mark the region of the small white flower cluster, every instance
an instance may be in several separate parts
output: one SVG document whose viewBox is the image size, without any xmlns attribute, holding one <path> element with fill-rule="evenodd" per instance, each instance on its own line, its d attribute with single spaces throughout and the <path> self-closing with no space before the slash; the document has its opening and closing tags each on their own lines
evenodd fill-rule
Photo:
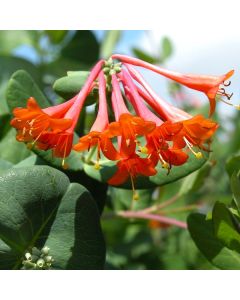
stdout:
<svg viewBox="0 0 240 300">
<path fill-rule="evenodd" d="M 40 250 L 35 247 L 32 248 L 31 253 L 29 251 L 25 253 L 25 256 L 22 262 L 23 268 L 22 266 L 22 270 L 47 270 L 51 269 L 52 264 L 54 260 L 53 260 L 52 256 L 49 255 L 50 248 L 46 246 Z"/>
</svg>

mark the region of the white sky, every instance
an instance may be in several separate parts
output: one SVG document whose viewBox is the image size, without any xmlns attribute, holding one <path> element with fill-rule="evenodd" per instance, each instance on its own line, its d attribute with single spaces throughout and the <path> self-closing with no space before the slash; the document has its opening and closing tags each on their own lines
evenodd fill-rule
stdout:
<svg viewBox="0 0 240 300">
<path fill-rule="evenodd" d="M 167 62 L 166 67 L 180 72 L 219 75 L 224 73 L 231 69 L 235 69 L 235 75 L 231 79 L 232 85 L 226 90 L 234 93 L 233 100 L 236 104 L 240 104 L 240 1 L 225 1 L 224 5 L 221 1 L 212 1 L 169 1 L 164 3 L 164 7 L 159 15 L 158 22 L 158 29 L 150 31 L 148 35 L 143 35 L 140 44 L 144 48 L 150 52 L 158 47 L 161 37 L 168 36 L 174 44 L 174 54 Z M 159 90 L 164 88 L 159 84 L 158 77 L 154 76 L 152 80 L 154 87 Z M 226 109 L 226 105 L 221 105 L 221 110 Z M 231 114 L 231 109 L 226 111 Z M 183 11 L 183 4 L 185 8 Z"/>
</svg>

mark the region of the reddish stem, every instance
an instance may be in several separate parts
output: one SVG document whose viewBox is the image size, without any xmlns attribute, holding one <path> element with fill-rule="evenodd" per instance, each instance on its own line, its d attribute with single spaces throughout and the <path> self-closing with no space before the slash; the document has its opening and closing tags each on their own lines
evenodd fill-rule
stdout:
<svg viewBox="0 0 240 300">
<path fill-rule="evenodd" d="M 121 212 L 118 212 L 117 215 L 122 217 L 125 218 L 136 218 L 152 220 L 159 221 L 159 222 L 167 224 L 176 226 L 182 228 L 187 229 L 187 225 L 185 222 L 179 221 L 175 219 L 159 215 L 146 213 L 131 211 L 125 211 Z"/>
</svg>

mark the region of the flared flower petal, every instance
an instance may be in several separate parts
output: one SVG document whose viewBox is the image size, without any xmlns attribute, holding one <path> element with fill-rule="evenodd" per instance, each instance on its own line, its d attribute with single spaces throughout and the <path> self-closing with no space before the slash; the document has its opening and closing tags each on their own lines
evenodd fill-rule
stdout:
<svg viewBox="0 0 240 300">
<path fill-rule="evenodd" d="M 121 142 L 120 151 L 122 156 L 127 157 L 131 155 L 131 154 L 135 152 L 135 151 L 137 140 L 136 141 L 137 136 L 144 136 L 148 134 L 154 130 L 156 126 L 157 125 L 153 122 L 149 121 L 145 121 L 143 118 L 131 115 L 132 114 L 122 114 L 120 117 L 118 122 L 113 122 L 109 124 L 108 130 L 110 137 L 119 136 L 121 137 Z"/>
<path fill-rule="evenodd" d="M 198 115 L 190 119 L 186 120 L 180 122 L 183 126 L 181 131 L 178 134 L 174 136 L 173 141 L 174 148 L 178 148 L 179 149 L 183 148 L 187 145 L 188 147 L 188 142 L 194 146 L 197 146 L 201 148 L 205 142 L 211 138 L 219 126 L 216 122 L 209 119 L 204 118 L 202 115 Z"/>
<path fill-rule="evenodd" d="M 109 159 L 110 160 L 116 160 L 120 159 L 120 155 L 113 145 L 111 140 L 108 136 L 107 132 L 97 132 L 93 131 L 80 138 L 78 143 L 73 146 L 73 150 L 78 151 L 84 151 L 88 150 L 89 151 L 92 147 L 96 146 L 98 152 L 97 157 L 99 160 L 100 156 L 100 150 L 101 150 L 105 157 Z"/>
<path fill-rule="evenodd" d="M 29 142 L 34 141 L 39 138 L 40 135 L 45 131 L 55 130 L 56 131 L 63 131 L 68 129 L 72 125 L 72 121 L 69 119 L 58 119 L 51 116 L 46 113 L 40 108 L 35 99 L 31 97 L 28 99 L 26 108 L 15 108 L 13 111 L 14 118 L 11 121 L 11 126 L 17 129 L 17 135 L 16 137 L 18 141 L 25 142 Z"/>
<path fill-rule="evenodd" d="M 152 176 L 156 174 L 157 172 L 153 163 L 150 159 L 146 158 L 142 158 L 140 157 L 136 154 L 132 154 L 131 156 L 126 159 L 124 159 L 120 160 L 117 164 L 118 169 L 116 173 L 113 175 L 114 176 L 107 181 L 111 185 L 119 185 L 123 183 L 130 177 L 133 184 L 133 179 L 140 175 L 143 176 Z"/>
</svg>

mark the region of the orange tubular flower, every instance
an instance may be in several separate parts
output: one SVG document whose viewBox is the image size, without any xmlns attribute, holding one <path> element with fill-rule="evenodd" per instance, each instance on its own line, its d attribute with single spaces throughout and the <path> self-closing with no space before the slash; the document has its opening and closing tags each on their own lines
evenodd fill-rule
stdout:
<svg viewBox="0 0 240 300">
<path fill-rule="evenodd" d="M 14 118 L 11 121 L 10 125 L 17 129 L 17 134 L 16 139 L 21 142 L 31 142 L 35 143 L 43 133 L 44 131 L 48 131 L 52 130 L 57 131 L 62 131 L 67 129 L 71 126 L 72 122 L 70 119 L 60 119 L 58 118 L 61 113 L 64 114 L 69 107 L 73 103 L 72 100 L 68 102 L 52 107 L 44 109 L 41 109 L 38 105 L 35 99 L 32 97 L 28 99 L 26 108 L 15 108 L 13 111 Z"/>
<path fill-rule="evenodd" d="M 95 121 L 89 133 L 86 135 L 80 138 L 78 143 L 72 148 L 77 151 L 82 151 L 89 150 L 92 146 L 97 146 L 98 153 L 97 154 L 97 162 L 94 168 L 99 169 L 100 149 L 106 157 L 111 160 L 115 160 L 120 159 L 120 154 L 116 150 L 113 145 L 109 137 L 108 131 L 106 130 L 109 124 L 106 96 L 106 82 L 102 70 L 99 75 L 99 108 L 97 116 Z"/>
<path fill-rule="evenodd" d="M 133 198 L 137 200 L 137 195 L 135 191 L 134 182 L 135 178 L 139 175 L 146 176 L 152 176 L 156 174 L 157 172 L 153 163 L 150 159 L 146 158 L 142 158 L 137 155 L 135 153 L 125 159 L 120 160 L 117 164 L 118 169 L 116 173 L 107 181 L 111 185 L 119 185 L 123 183 L 130 177 L 133 191 Z"/>
<path fill-rule="evenodd" d="M 222 85 L 227 86 L 230 84 L 224 82 L 229 79 L 233 75 L 234 69 L 225 74 L 220 76 L 197 75 L 193 74 L 183 74 L 176 72 L 171 71 L 155 66 L 149 63 L 143 61 L 139 59 L 133 58 L 123 55 L 118 55 L 118 54 L 111 57 L 117 59 L 129 64 L 138 66 L 143 67 L 166 77 L 175 81 L 192 89 L 200 91 L 206 94 L 210 102 L 210 110 L 209 115 L 211 116 L 215 110 L 216 102 L 216 95 L 225 96 L 229 101 L 232 95 L 226 93 L 224 88 L 219 86 Z"/>
<path fill-rule="evenodd" d="M 181 130 L 173 132 L 173 136 L 170 140 L 175 142 L 173 144 L 173 148 L 181 149 L 187 146 L 191 151 L 197 158 L 202 158 L 202 152 L 195 152 L 193 149 L 193 145 L 206 150 L 202 145 L 209 139 L 210 139 L 218 127 L 217 123 L 200 115 L 194 117 L 178 108 L 174 107 L 163 100 L 157 95 L 145 81 L 141 75 L 135 70 L 131 66 L 127 65 L 127 69 L 134 78 L 144 89 L 140 88 L 137 88 L 138 91 L 147 103 L 156 110 L 163 119 L 175 124 Z M 169 124 L 166 123 L 165 130 L 168 126 L 169 129 Z"/>
<path fill-rule="evenodd" d="M 121 92 L 117 78 L 114 73 L 112 76 L 112 84 L 113 88 L 112 97 L 112 102 L 115 115 L 116 121 L 109 124 L 108 131 L 111 137 L 118 136 L 121 138 L 119 139 L 120 145 L 120 150 L 121 156 L 125 158 L 129 156 L 135 152 L 136 145 L 137 141 L 136 138 L 141 135 L 145 135 L 153 131 L 156 126 L 155 122 L 146 121 L 142 118 L 138 116 L 133 116 L 128 110 L 125 105 L 124 101 L 122 97 Z"/>
<path fill-rule="evenodd" d="M 98 75 L 101 69 L 103 62 L 101 59 L 95 66 L 92 70 L 85 84 L 82 89 L 76 97 L 75 101 L 67 112 L 64 116 L 65 119 L 69 119 L 72 121 L 72 125 L 66 130 L 62 132 L 57 131 L 47 132 L 43 133 L 39 139 L 38 148 L 45 150 L 52 149 L 54 156 L 63 158 L 62 165 L 65 169 L 67 167 L 65 164 L 65 159 L 70 153 L 72 148 L 74 132 L 79 116 L 85 101 L 92 88 L 92 84 Z"/>
</svg>

